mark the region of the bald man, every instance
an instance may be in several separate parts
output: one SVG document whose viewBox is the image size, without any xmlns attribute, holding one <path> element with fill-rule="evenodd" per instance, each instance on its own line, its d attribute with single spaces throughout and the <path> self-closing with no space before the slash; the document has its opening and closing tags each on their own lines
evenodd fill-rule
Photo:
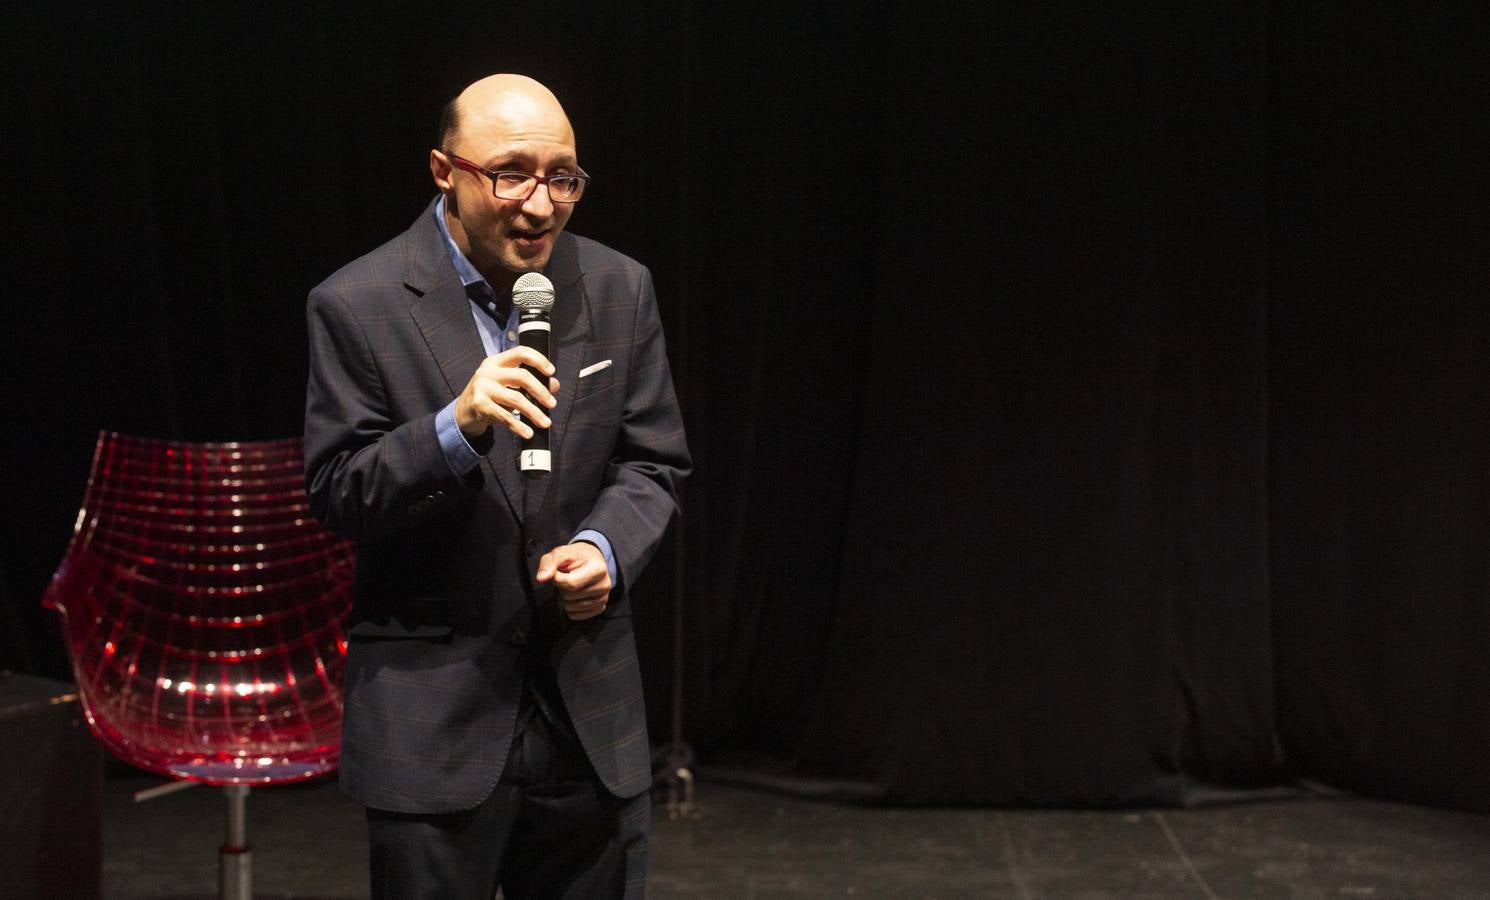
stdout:
<svg viewBox="0 0 1490 900">
<path fill-rule="evenodd" d="M 612 249 L 564 231 L 588 184 L 569 119 L 551 91 L 522 75 L 495 75 L 472 84 L 447 105 L 429 167 L 438 195 L 406 232 L 332 275 L 308 296 L 310 361 L 305 430 L 307 481 L 313 511 L 333 530 L 358 541 L 356 593 L 348 630 L 340 783 L 367 808 L 373 891 L 377 897 L 491 897 L 500 885 L 506 898 L 640 896 L 644 884 L 650 757 L 627 590 L 652 555 L 677 509 L 677 491 L 690 466 L 649 271 Z M 517 276 L 543 272 L 555 285 L 550 359 L 521 346 L 510 292 Z M 550 477 L 525 477 L 518 468 L 520 441 L 547 428 L 553 461 Z"/>
</svg>

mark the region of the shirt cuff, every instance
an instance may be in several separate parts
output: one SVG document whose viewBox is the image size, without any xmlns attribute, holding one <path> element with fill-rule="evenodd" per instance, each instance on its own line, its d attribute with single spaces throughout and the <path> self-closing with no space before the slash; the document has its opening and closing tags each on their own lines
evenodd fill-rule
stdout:
<svg viewBox="0 0 1490 900">
<path fill-rule="evenodd" d="M 481 456 L 471 445 L 455 421 L 455 400 L 437 414 L 435 421 L 436 434 L 447 462 L 456 476 L 463 479 L 479 464 Z"/>
<path fill-rule="evenodd" d="M 605 536 L 599 532 L 592 529 L 585 529 L 576 534 L 571 542 L 587 542 L 597 547 L 601 552 L 606 563 L 614 593 L 619 587 L 619 582 L 616 564 L 611 544 Z"/>
</svg>

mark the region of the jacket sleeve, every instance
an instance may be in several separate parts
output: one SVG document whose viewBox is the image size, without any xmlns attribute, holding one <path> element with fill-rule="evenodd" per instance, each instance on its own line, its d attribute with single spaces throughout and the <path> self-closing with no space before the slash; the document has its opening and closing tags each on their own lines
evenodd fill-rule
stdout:
<svg viewBox="0 0 1490 900">
<path fill-rule="evenodd" d="M 307 305 L 309 357 L 305 427 L 306 482 L 312 512 L 334 532 L 359 541 L 380 540 L 413 527 L 479 489 L 481 482 L 480 467 L 461 479 L 450 466 L 437 437 L 434 412 L 401 421 L 397 417 L 378 361 L 374 359 L 367 328 L 376 326 L 376 316 L 360 322 L 347 297 L 335 288 L 324 284 L 311 291 Z"/>
<path fill-rule="evenodd" d="M 598 497 L 580 529 L 593 529 L 605 535 L 612 545 L 623 587 L 631 585 L 658 547 L 670 521 L 679 511 L 679 488 L 692 469 L 680 410 L 676 397 L 650 272 L 643 269 L 639 284 L 633 332 L 634 361 L 629 374 L 620 425 L 613 455 L 605 472 Z"/>
</svg>

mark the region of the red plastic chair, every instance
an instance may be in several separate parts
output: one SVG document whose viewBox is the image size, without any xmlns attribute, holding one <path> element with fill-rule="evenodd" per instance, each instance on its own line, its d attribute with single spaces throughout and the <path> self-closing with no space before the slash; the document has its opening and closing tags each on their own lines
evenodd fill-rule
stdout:
<svg viewBox="0 0 1490 900">
<path fill-rule="evenodd" d="M 354 546 L 328 533 L 310 514 L 304 488 L 301 440 L 218 443 L 171 442 L 104 432 L 99 436 L 87 489 L 69 546 L 43 601 L 58 612 L 85 714 L 94 733 L 111 752 L 136 766 L 177 779 L 229 787 L 229 837 L 223 849 L 222 895 L 249 896 L 250 858 L 243 824 L 247 785 L 303 781 L 335 770 L 339 748 L 346 617 L 350 607 L 354 566 Z"/>
</svg>

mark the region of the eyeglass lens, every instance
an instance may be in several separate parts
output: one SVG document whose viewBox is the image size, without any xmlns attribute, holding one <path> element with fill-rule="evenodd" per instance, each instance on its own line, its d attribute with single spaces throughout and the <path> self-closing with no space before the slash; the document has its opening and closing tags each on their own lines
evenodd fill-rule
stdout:
<svg viewBox="0 0 1490 900">
<path fill-rule="evenodd" d="M 493 180 L 495 196 L 502 199 L 525 199 L 535 188 L 536 178 L 531 175 L 513 172 L 502 172 Z M 552 199 L 561 201 L 576 200 L 583 192 L 585 180 L 575 176 L 554 176 L 547 179 L 548 190 Z"/>
</svg>

